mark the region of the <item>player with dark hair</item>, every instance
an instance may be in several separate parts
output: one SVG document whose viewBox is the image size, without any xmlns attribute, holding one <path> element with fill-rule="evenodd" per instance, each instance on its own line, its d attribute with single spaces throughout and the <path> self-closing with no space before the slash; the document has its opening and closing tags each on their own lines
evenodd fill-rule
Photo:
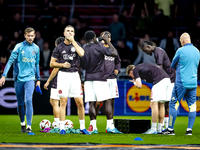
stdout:
<svg viewBox="0 0 200 150">
<path fill-rule="evenodd" d="M 50 67 L 55 68 L 59 68 L 57 80 L 57 89 L 58 95 L 60 98 L 60 108 L 59 112 L 60 124 L 60 134 L 66 134 L 66 132 L 64 128 L 64 124 L 66 112 L 66 108 L 68 97 L 74 97 L 76 103 L 78 108 L 78 112 L 80 127 L 80 132 L 84 134 L 90 134 L 85 128 L 85 112 L 83 102 L 83 96 L 80 77 L 78 71 L 79 71 L 80 63 L 80 57 L 84 57 L 84 51 L 81 47 L 79 43 L 77 43 L 74 39 L 75 31 L 73 26 L 69 25 L 65 27 L 64 31 L 65 41 L 56 46 L 54 50 L 51 58 Z"/>
<path fill-rule="evenodd" d="M 153 52 L 154 54 L 156 64 L 162 67 L 170 77 L 171 81 L 171 87 L 170 85 L 171 90 L 171 94 L 174 86 L 174 85 L 176 73 L 175 74 L 175 69 L 171 68 L 171 62 L 167 54 L 163 49 L 159 47 L 153 46 L 152 42 L 148 41 L 144 41 L 141 43 L 141 47 L 142 51 L 149 55 L 152 55 Z M 165 128 L 168 128 L 169 116 L 169 104 L 168 100 L 165 104 L 165 113 L 164 122 Z"/>
<path fill-rule="evenodd" d="M 98 133 L 97 127 L 96 124 L 96 111 L 95 107 L 96 105 L 96 101 L 105 101 L 105 111 L 107 119 L 107 132 L 110 133 L 121 133 L 114 126 L 113 121 L 112 104 L 111 95 L 105 72 L 105 55 L 108 56 L 112 56 L 117 57 L 117 52 L 116 50 L 110 42 L 108 36 L 108 34 L 104 34 L 102 35 L 102 39 L 107 43 L 110 48 L 109 49 L 103 46 L 102 42 L 97 42 L 96 38 L 96 34 L 93 31 L 89 30 L 84 35 L 85 41 L 86 39 L 87 44 L 84 48 L 85 51 L 85 55 L 81 58 L 83 66 L 83 67 L 86 71 L 84 86 L 85 94 L 85 102 L 89 102 L 89 112 L 90 116 L 91 124 L 93 128 L 92 133 Z"/>
<path fill-rule="evenodd" d="M 57 74 L 59 70 L 59 68 L 54 68 L 52 72 L 51 73 L 51 74 L 48 79 L 44 85 L 44 89 L 48 90 L 48 86 L 51 81 L 52 80 L 53 80 L 51 86 L 50 98 L 50 102 L 53 108 L 54 120 L 57 127 L 59 126 L 59 101 L 60 99 L 58 95 L 57 84 Z M 65 38 L 63 37 L 58 37 L 55 41 L 55 46 L 59 45 L 60 43 L 64 42 Z M 70 68 L 70 65 L 69 66 Z"/>
<path fill-rule="evenodd" d="M 33 43 L 35 36 L 35 31 L 33 28 L 29 27 L 25 29 L 24 36 L 26 40 L 22 42 L 17 44 L 13 50 L 9 59 L 7 63 L 3 74 L 1 79 L 0 80 L 0 86 L 4 85 L 5 83 L 5 78 L 13 62 L 14 67 L 13 71 L 14 77 L 14 85 L 17 98 L 17 105 L 18 103 L 17 110 L 20 118 L 21 124 L 21 132 L 26 132 L 30 133 L 32 131 L 31 127 L 32 121 L 33 112 L 32 97 L 34 90 L 35 84 L 35 80 L 37 80 L 36 85 L 40 86 L 40 76 L 39 67 L 40 51 L 38 46 L 34 43 Z M 27 128 L 26 130 L 25 117 L 25 109 L 26 107 Z"/>
<path fill-rule="evenodd" d="M 162 129 L 162 125 L 164 117 L 164 105 L 165 101 L 169 101 L 171 97 L 171 92 L 170 88 L 171 82 L 168 74 L 159 66 L 155 64 L 151 63 L 143 63 L 136 66 L 132 65 L 129 65 L 126 70 L 126 74 L 131 77 L 132 77 L 133 80 L 131 80 L 137 88 L 142 88 L 142 84 L 141 79 L 144 80 L 146 80 L 146 82 L 154 84 L 151 90 L 151 102 L 150 106 L 151 108 L 152 124 L 151 128 L 146 132 L 143 134 L 155 134 L 159 133 L 157 132 L 158 130 L 161 134 Z M 157 125 L 157 120 L 158 122 L 158 128 Z"/>
<path fill-rule="evenodd" d="M 118 53 L 117 57 L 107 56 L 105 54 L 105 73 L 107 76 L 107 82 L 108 82 L 111 94 L 112 104 L 112 117 L 114 114 L 114 104 L 115 98 L 117 98 L 119 97 L 118 88 L 116 77 L 117 75 L 120 71 L 121 65 L 121 61 Z M 107 31 L 105 31 L 101 33 L 100 36 L 101 41 L 108 50 L 110 48 L 108 44 L 102 39 L 102 36 L 106 34 L 108 35 L 109 41 L 111 41 L 111 33 Z M 97 100 L 96 105 L 96 113 L 95 119 L 98 114 L 100 107 L 100 106 L 102 102 L 98 102 Z M 88 131 L 92 133 L 93 131 L 93 127 L 92 122 L 94 121 L 90 121 L 90 128 L 89 126 Z M 108 128 L 107 126 L 106 129 Z M 90 108 L 92 108 L 91 106 Z M 91 112 L 90 110 L 89 112 Z M 89 114 L 90 116 L 90 113 Z"/>
</svg>

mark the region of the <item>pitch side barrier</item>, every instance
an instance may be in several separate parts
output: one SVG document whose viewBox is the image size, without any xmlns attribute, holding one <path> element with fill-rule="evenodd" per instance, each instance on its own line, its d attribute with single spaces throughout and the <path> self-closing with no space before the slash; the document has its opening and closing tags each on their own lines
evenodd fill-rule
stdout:
<svg viewBox="0 0 200 150">
<path fill-rule="evenodd" d="M 141 89 L 137 89 L 129 80 L 119 80 L 118 82 L 119 98 L 115 98 L 115 114 L 113 115 L 124 116 L 150 116 L 151 114 L 150 104 L 151 100 L 151 92 L 152 84 L 150 84 L 146 82 L 142 82 L 143 84 Z M 15 93 L 14 84 L 14 82 L 10 79 L 6 79 L 6 82 L 4 86 L 0 88 L 0 114 L 17 114 L 17 101 Z M 51 114 L 52 116 L 53 112 L 52 107 L 49 102 L 50 92 L 50 87 L 48 90 L 44 90 L 43 87 L 46 81 L 47 80 L 41 80 L 41 88 L 43 93 L 44 94 L 40 95 L 35 92 L 34 91 L 33 98 L 33 102 L 34 114 Z M 77 115 L 77 108 L 75 103 L 74 100 L 69 98 L 67 106 L 66 113 L 68 115 Z M 186 99 L 183 99 L 180 104 L 179 108 L 178 109 L 178 115 L 181 116 L 187 116 L 188 114 L 189 109 L 185 100 Z M 196 101 L 197 107 L 197 116 L 200 116 L 200 81 L 198 81 L 197 94 L 196 99 L 198 100 Z M 89 104 L 85 102 L 85 113 L 88 114 L 89 112 Z M 99 114 L 104 114 L 104 104 L 102 104 Z"/>
</svg>

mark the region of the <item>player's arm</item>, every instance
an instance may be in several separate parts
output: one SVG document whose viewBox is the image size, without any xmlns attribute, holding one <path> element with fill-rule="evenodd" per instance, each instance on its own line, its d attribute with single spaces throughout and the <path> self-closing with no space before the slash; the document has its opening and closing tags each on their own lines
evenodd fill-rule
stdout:
<svg viewBox="0 0 200 150">
<path fill-rule="evenodd" d="M 0 80 L 0 87 L 5 84 L 5 79 L 10 68 L 15 59 L 17 59 L 18 55 L 19 47 L 21 45 L 17 44 L 13 50 L 9 59 L 4 70 L 3 75 L 2 73 L 2 78 Z"/>
<path fill-rule="evenodd" d="M 135 87 L 136 86 L 138 88 L 142 88 L 142 85 L 141 78 L 137 78 L 136 81 Z"/>
<path fill-rule="evenodd" d="M 121 64 L 121 60 L 119 56 L 119 53 L 118 55 L 115 59 L 115 68 L 114 72 L 117 76 L 118 73 L 120 73 Z"/>
<path fill-rule="evenodd" d="M 36 81 L 37 79 L 36 85 L 37 87 L 37 85 L 40 86 L 40 78 L 41 80 L 40 75 L 39 63 L 40 61 L 40 51 L 38 48 L 38 53 L 36 55 L 36 65 L 35 63 L 36 71 Z"/>
<path fill-rule="evenodd" d="M 135 7 L 135 3 L 132 3 L 131 8 L 129 15 L 129 17 L 132 17 L 132 15 L 134 11 Z"/>
<path fill-rule="evenodd" d="M 52 68 L 63 68 L 61 67 L 66 68 L 70 68 L 71 66 L 71 64 L 67 62 L 63 63 L 59 63 L 55 61 L 57 61 L 57 58 L 51 57 L 50 66 Z"/>
<path fill-rule="evenodd" d="M 85 52 L 82 47 L 78 45 L 76 41 L 74 40 L 74 36 L 68 35 L 67 34 L 67 39 L 72 42 L 72 44 L 76 50 L 76 51 L 80 57 L 83 57 Z"/>
<path fill-rule="evenodd" d="M 142 88 L 142 84 L 140 76 L 139 78 L 131 80 L 129 81 L 131 82 L 138 88 L 140 88 L 138 89 Z"/>
<path fill-rule="evenodd" d="M 109 40 L 107 33 L 105 36 L 105 33 L 102 37 L 104 41 L 105 40 L 106 43 L 108 44 L 110 49 L 112 53 L 111 52 L 111 56 L 117 57 L 117 53 L 118 54 L 116 49 L 115 48 Z"/>
<path fill-rule="evenodd" d="M 144 2 L 144 6 L 145 10 L 147 16 L 149 16 L 147 5 L 147 2 Z"/>
<path fill-rule="evenodd" d="M 176 66 L 180 58 L 179 50 L 178 49 L 173 59 L 171 64 L 171 68 L 177 69 L 176 68 Z"/>
<path fill-rule="evenodd" d="M 59 70 L 59 68 L 54 68 L 50 75 L 48 79 L 44 85 L 44 89 L 48 90 L 48 86 L 52 79 L 55 77 Z"/>
</svg>

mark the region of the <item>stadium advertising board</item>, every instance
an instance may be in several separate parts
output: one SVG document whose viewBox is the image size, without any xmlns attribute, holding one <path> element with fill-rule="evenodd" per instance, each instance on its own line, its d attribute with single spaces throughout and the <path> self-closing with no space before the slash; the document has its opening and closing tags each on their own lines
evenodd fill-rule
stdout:
<svg viewBox="0 0 200 150">
<path fill-rule="evenodd" d="M 150 116 L 151 114 L 150 102 L 151 100 L 151 92 L 152 84 L 146 83 L 147 82 L 142 82 L 143 84 L 141 89 L 137 89 L 133 84 L 127 80 L 123 80 L 125 81 L 118 81 L 119 95 L 119 99 L 118 97 L 115 101 L 115 110 L 114 115 L 119 115 L 124 116 L 122 115 L 137 116 Z M 7 81 L 5 85 L 4 86 L 0 88 L 0 114 L 17 114 L 17 101 L 15 93 L 14 85 L 13 81 Z M 40 95 L 35 92 L 34 91 L 33 100 L 34 114 L 51 114 L 52 116 L 53 112 L 52 107 L 49 102 L 50 90 L 45 90 L 42 88 L 43 95 Z M 75 100 L 69 99 L 68 102 L 66 112 L 67 115 L 77 115 L 77 107 L 74 101 Z M 189 110 L 186 102 L 183 98 L 179 107 L 178 111 L 178 115 L 187 116 Z M 197 107 L 197 115 L 200 116 L 200 82 L 198 82 L 196 101 Z M 85 113 L 88 114 L 89 112 L 89 105 L 87 102 L 85 105 Z M 100 110 L 100 114 L 104 114 L 104 105 Z M 43 86 L 46 81 L 41 81 L 41 87 L 44 87 Z"/>
<path fill-rule="evenodd" d="M 115 111 L 114 115 L 126 115 L 141 116 L 139 115 L 146 116 L 151 115 L 150 100 L 151 102 L 151 92 L 152 84 L 142 81 L 142 85 L 143 84 L 141 89 L 137 89 L 132 83 L 126 80 L 122 81 L 118 81 L 119 93 L 120 97 L 119 98 L 115 100 Z M 183 116 L 187 116 L 189 111 L 189 109 L 185 100 L 185 98 L 181 101 L 181 105 L 179 107 L 178 111 L 178 115 Z M 197 116 L 200 116 L 200 80 L 198 83 L 196 100 L 197 108 Z"/>
</svg>

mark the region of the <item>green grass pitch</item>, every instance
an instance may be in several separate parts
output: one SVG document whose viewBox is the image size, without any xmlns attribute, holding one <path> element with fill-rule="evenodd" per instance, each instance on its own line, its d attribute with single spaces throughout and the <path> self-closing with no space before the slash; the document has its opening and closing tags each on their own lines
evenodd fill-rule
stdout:
<svg viewBox="0 0 200 150">
<path fill-rule="evenodd" d="M 0 143 L 102 143 L 107 144 L 105 143 L 112 144 L 165 144 L 169 145 L 190 144 L 200 144 L 200 117 L 197 117 L 193 128 L 193 136 L 188 136 L 184 135 L 186 130 L 188 121 L 188 117 L 184 117 L 178 116 L 176 121 L 175 128 L 175 136 L 163 135 L 154 135 L 132 134 L 111 134 L 105 133 L 106 123 L 106 116 L 97 116 L 97 127 L 100 134 L 92 135 L 68 134 L 64 135 L 48 133 L 40 133 L 39 122 L 44 119 L 49 119 L 52 123 L 53 119 L 53 115 L 34 115 L 33 117 L 32 128 L 35 135 L 27 135 L 27 133 L 20 133 L 20 124 L 18 115 L 0 115 Z M 150 116 L 114 116 L 114 119 L 150 119 Z M 75 130 L 79 128 L 79 123 L 78 116 L 66 116 L 66 119 L 69 119 L 73 121 Z M 89 125 L 89 118 L 87 115 L 85 119 L 86 121 L 86 129 Z M 133 141 L 137 137 L 141 137 L 144 141 Z"/>
</svg>

